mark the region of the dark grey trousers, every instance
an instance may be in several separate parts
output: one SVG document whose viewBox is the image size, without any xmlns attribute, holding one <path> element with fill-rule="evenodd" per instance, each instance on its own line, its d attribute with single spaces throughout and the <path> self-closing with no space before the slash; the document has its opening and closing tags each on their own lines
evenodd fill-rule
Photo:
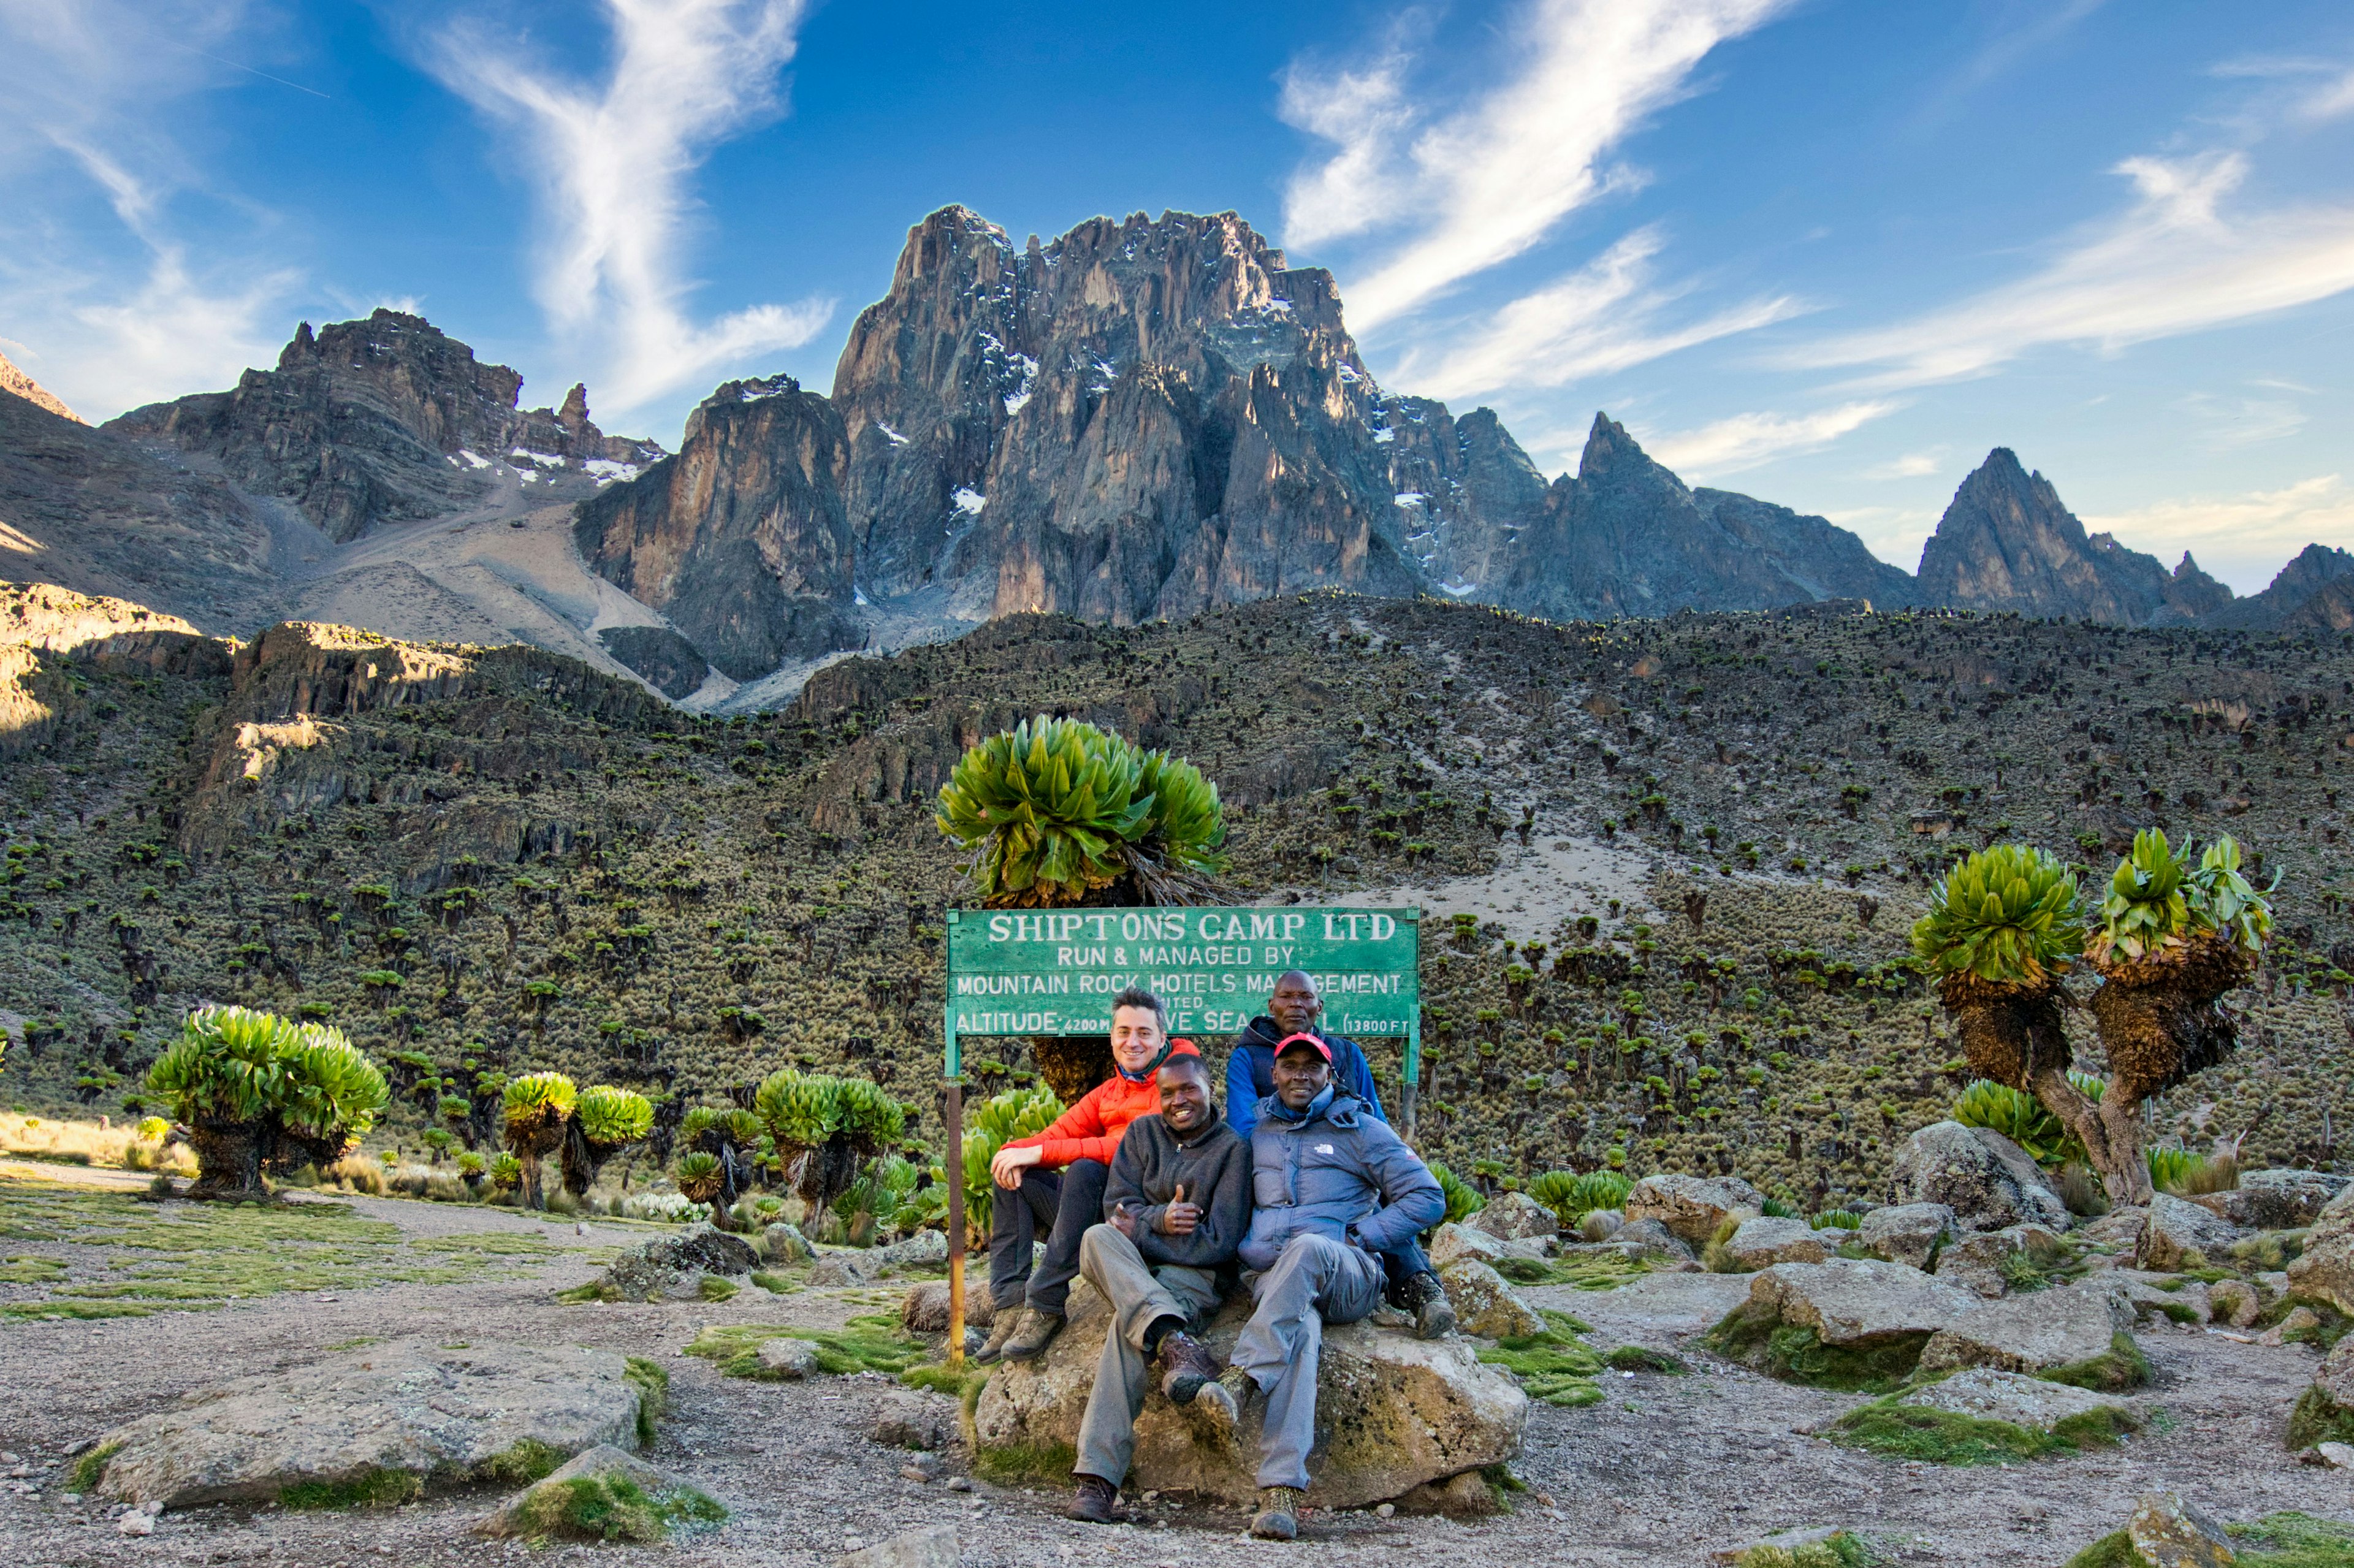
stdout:
<svg viewBox="0 0 2354 1568">
<path fill-rule="evenodd" d="M 991 1300 L 998 1312 L 1027 1306 L 1054 1316 L 1064 1315 L 1070 1285 L 1078 1273 L 1080 1245 L 1087 1228 L 1103 1222 L 1103 1197 L 1108 1173 L 1106 1163 L 1081 1160 L 1060 1171 L 1025 1170 L 1018 1192 L 999 1187 L 992 1192 L 992 1219 L 990 1248 Z M 1033 1244 L 1044 1237 L 1045 1253 L 1033 1269 Z"/>
</svg>

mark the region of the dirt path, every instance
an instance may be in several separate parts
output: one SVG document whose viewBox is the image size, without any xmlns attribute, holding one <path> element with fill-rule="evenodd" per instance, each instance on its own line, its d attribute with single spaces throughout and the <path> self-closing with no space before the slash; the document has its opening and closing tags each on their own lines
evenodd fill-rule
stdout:
<svg viewBox="0 0 2354 1568">
<path fill-rule="evenodd" d="M 1902 1563 L 2051 1566 L 2123 1520 L 2138 1491 L 2172 1486 L 2232 1520 L 2289 1508 L 2354 1520 L 2354 1475 L 2296 1467 L 2278 1445 L 2285 1412 L 2312 1373 L 2312 1351 L 2241 1345 L 2201 1331 L 2151 1329 L 2142 1338 L 2159 1379 L 2148 1399 L 2168 1412 L 2150 1434 L 2118 1449 L 2009 1469 L 1914 1467 L 1850 1452 L 1801 1434 L 1857 1401 L 1774 1383 L 1701 1355 L 1689 1341 L 1746 1288 L 1738 1277 L 1654 1276 L 1615 1292 L 1532 1291 L 1592 1325 L 1596 1344 L 1641 1343 L 1688 1356 L 1694 1376 L 1609 1375 L 1604 1403 L 1576 1411 L 1536 1405 L 1518 1469 L 1530 1487 L 1515 1514 L 1481 1523 L 1379 1519 L 1365 1511 L 1312 1517 L 1302 1546 L 1246 1542 L 1239 1512 L 1157 1504 L 1140 1525 L 1107 1530 L 1062 1521 L 1060 1492 L 951 1489 L 902 1478 L 904 1457 L 866 1436 L 888 1381 L 874 1374 L 779 1385 L 730 1380 L 681 1351 L 704 1324 L 836 1325 L 885 1299 L 880 1292 L 808 1290 L 780 1298 L 749 1287 L 726 1304 L 558 1306 L 553 1293 L 591 1277 L 591 1255 L 649 1234 L 642 1225 L 556 1221 L 473 1207 L 361 1198 L 353 1208 L 419 1237 L 536 1230 L 558 1251 L 505 1261 L 493 1277 L 459 1286 L 407 1284 L 234 1302 L 214 1311 L 98 1322 L 24 1322 L 0 1326 L 0 1364 L 10 1396 L 0 1412 L 0 1448 L 25 1460 L 30 1475 L 0 1481 L 0 1541 L 25 1564 L 271 1563 L 320 1568 L 504 1561 L 514 1549 L 468 1533 L 494 1494 L 447 1498 L 363 1516 L 219 1507 L 165 1516 L 153 1538 L 122 1537 L 108 1507 L 69 1499 L 53 1485 L 66 1449 L 106 1428 L 225 1377 L 289 1368 L 364 1338 L 414 1334 L 597 1346 L 658 1357 L 672 1371 L 672 1412 L 650 1457 L 730 1503 L 736 1517 L 716 1533 L 666 1548 L 605 1549 L 616 1560 L 721 1565 L 816 1564 L 924 1522 L 955 1520 L 967 1568 L 1311 1561 L 1311 1554 L 1371 1564 L 1701 1564 L 1711 1549 L 1785 1526 L 1838 1522 L 1868 1532 Z"/>
</svg>

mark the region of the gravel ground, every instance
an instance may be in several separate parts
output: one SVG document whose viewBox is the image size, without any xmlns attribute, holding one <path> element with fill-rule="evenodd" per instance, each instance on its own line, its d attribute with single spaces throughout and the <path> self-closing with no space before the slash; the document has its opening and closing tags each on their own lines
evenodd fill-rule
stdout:
<svg viewBox="0 0 2354 1568">
<path fill-rule="evenodd" d="M 2141 1336 L 2158 1379 L 2147 1399 L 2168 1413 L 2156 1430 L 2116 1449 L 2021 1467 L 1958 1469 L 1882 1461 L 1803 1435 L 1858 1401 L 1782 1384 L 1705 1358 L 1687 1342 L 1746 1289 L 1738 1277 L 1656 1275 L 1614 1293 L 1530 1292 L 1591 1322 L 1596 1344 L 1639 1343 L 1686 1354 L 1696 1376 L 1608 1375 L 1605 1402 L 1578 1411 L 1536 1405 L 1518 1470 L 1530 1488 L 1511 1515 L 1479 1522 L 1312 1514 L 1297 1546 L 1246 1542 L 1240 1512 L 1156 1501 L 1136 1525 L 1104 1530 L 1061 1520 L 1062 1494 L 916 1482 L 899 1473 L 906 1456 L 865 1436 L 890 1381 L 873 1374 L 778 1385 L 730 1380 L 681 1351 L 703 1324 L 769 1322 L 832 1327 L 879 1300 L 874 1292 L 811 1290 L 780 1298 L 750 1287 L 727 1304 L 559 1307 L 551 1294 L 591 1277 L 587 1252 L 642 1240 L 645 1227 L 542 1222 L 509 1212 L 360 1198 L 355 1208 L 419 1235 L 510 1228 L 543 1230 L 565 1255 L 475 1283 L 268 1298 L 210 1311 L 103 1321 L 0 1325 L 0 1448 L 21 1458 L 25 1474 L 0 1482 L 0 1531 L 7 1562 L 30 1565 L 264 1563 L 323 1567 L 482 1563 L 526 1550 L 469 1533 L 496 1494 L 439 1498 L 382 1512 L 341 1515 L 224 1506 L 164 1516 L 151 1538 L 119 1534 L 114 1506 L 72 1499 L 55 1487 L 68 1448 L 113 1425 L 221 1378 L 298 1365 L 358 1336 L 422 1332 L 597 1346 L 660 1356 L 673 1373 L 671 1413 L 649 1457 L 729 1503 L 735 1518 L 716 1531 L 666 1547 L 553 1548 L 556 1554 L 696 1564 L 815 1564 L 927 1522 L 956 1521 L 966 1568 L 1307 1561 L 1310 1551 L 1369 1563 L 1702 1564 L 1710 1550 L 1792 1525 L 1840 1524 L 1861 1531 L 1907 1563 L 2051 1565 L 2123 1521 L 2138 1492 L 2172 1487 L 2232 1520 L 2292 1508 L 2354 1520 L 2354 1473 L 2298 1467 L 2278 1445 L 2287 1411 L 2312 1374 L 2313 1351 L 2240 1344 L 2204 1331 L 2151 1328 Z"/>
</svg>

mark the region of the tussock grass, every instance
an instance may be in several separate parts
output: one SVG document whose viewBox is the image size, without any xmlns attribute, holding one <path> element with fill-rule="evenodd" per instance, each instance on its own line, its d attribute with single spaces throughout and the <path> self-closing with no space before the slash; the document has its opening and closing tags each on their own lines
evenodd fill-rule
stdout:
<svg viewBox="0 0 2354 1568">
<path fill-rule="evenodd" d="M 1479 1361 L 1502 1367 L 1513 1373 L 1530 1396 L 1561 1407 L 1575 1408 L 1596 1403 L 1603 1397 L 1595 1377 L 1603 1365 L 1600 1357 L 1578 1337 L 1586 1326 L 1566 1313 L 1543 1311 L 1550 1327 L 1544 1333 L 1503 1339 L 1478 1354 Z"/>
<path fill-rule="evenodd" d="M 696 1489 L 686 1486 L 651 1495 L 624 1475 L 599 1475 L 540 1483 L 526 1495 L 518 1512 L 519 1532 L 535 1543 L 557 1540 L 655 1544 L 668 1540 L 673 1525 L 716 1525 L 729 1517 L 725 1507 Z"/>
<path fill-rule="evenodd" d="M 2239 1568 L 2343 1568 L 2354 1560 L 2354 1528 L 2289 1510 L 2253 1521 L 2225 1524 L 2225 1531 L 2240 1546 L 2235 1554 Z M 2150 1568 L 2148 1564 L 2132 1546 L 2126 1532 L 2121 1530 L 2094 1541 L 2067 1561 L 2064 1568 Z"/>
<path fill-rule="evenodd" d="M 2101 1409 L 2064 1418 L 2047 1433 L 2008 1422 L 1902 1404 L 1893 1395 L 1847 1413 L 1824 1432 L 1840 1445 L 1896 1458 L 1966 1467 L 2023 1461 L 2111 1446 L 2143 1424 L 2123 1410 Z"/>
<path fill-rule="evenodd" d="M 1752 1548 L 1739 1558 L 1735 1568 L 1876 1568 L 1883 1560 L 1859 1537 L 1843 1530 L 1823 1541 L 1794 1548 L 1762 1546 Z"/>
<path fill-rule="evenodd" d="M 96 1447 L 80 1456 L 74 1463 L 69 1474 L 64 1489 L 72 1493 L 86 1493 L 94 1488 L 102 1478 L 107 1465 L 122 1446 L 119 1443 L 110 1443 Z"/>
<path fill-rule="evenodd" d="M 2115 1392 L 2146 1385 L 2152 1376 L 2149 1363 L 2131 1336 L 2121 1331 L 2113 1336 L 2111 1350 L 2105 1354 L 2037 1372 L 2041 1379 L 2098 1392 Z"/>
<path fill-rule="evenodd" d="M 378 1467 L 345 1479 L 295 1483 L 281 1489 L 277 1499 L 283 1508 L 302 1510 L 336 1510 L 396 1507 L 423 1496 L 424 1479 L 411 1471 Z"/>
<path fill-rule="evenodd" d="M 1813 1329 L 1786 1324 L 1768 1313 L 1754 1313 L 1744 1301 L 1711 1330 L 1702 1342 L 1721 1354 L 1785 1381 L 1845 1392 L 1884 1393 L 1894 1390 L 1917 1369 L 1920 1354 L 1929 1337 L 1925 1333 L 1897 1337 L 1861 1346 L 1826 1345 Z"/>
<path fill-rule="evenodd" d="M 702 1330 L 684 1353 L 714 1361 L 725 1375 L 775 1382 L 779 1377 L 762 1366 L 757 1353 L 760 1342 L 778 1338 L 804 1339 L 816 1346 L 819 1370 L 839 1375 L 871 1370 L 896 1377 L 921 1364 L 930 1352 L 925 1344 L 897 1331 L 897 1318 L 887 1314 L 869 1314 L 851 1319 L 843 1330 L 832 1330 L 787 1326 L 759 1325 L 713 1326 Z"/>
<path fill-rule="evenodd" d="M 1634 1345 L 1623 1345 L 1611 1350 L 1603 1359 L 1603 1365 L 1612 1370 L 1670 1375 L 1685 1375 L 1691 1369 L 1685 1361 L 1670 1353 Z"/>
</svg>

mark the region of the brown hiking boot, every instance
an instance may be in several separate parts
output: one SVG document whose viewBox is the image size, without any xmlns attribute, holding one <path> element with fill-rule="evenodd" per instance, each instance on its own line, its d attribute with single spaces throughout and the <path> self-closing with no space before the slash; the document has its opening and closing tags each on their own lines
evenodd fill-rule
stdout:
<svg viewBox="0 0 2354 1568">
<path fill-rule="evenodd" d="M 1258 1493 L 1259 1509 L 1251 1520 L 1249 1532 L 1254 1538 L 1291 1542 L 1296 1538 L 1304 1493 L 1301 1489 L 1288 1487 L 1262 1488 Z"/>
<path fill-rule="evenodd" d="M 971 1358 L 976 1363 L 988 1364 L 998 1361 L 1019 1327 L 1023 1312 L 1014 1307 L 995 1309 L 991 1335 Z"/>
<path fill-rule="evenodd" d="M 1199 1340 L 1182 1331 L 1170 1331 L 1160 1341 L 1156 1356 L 1163 1370 L 1160 1389 L 1172 1404 L 1182 1406 L 1192 1404 L 1204 1385 L 1214 1384 L 1223 1370 L 1214 1355 Z"/>
<path fill-rule="evenodd" d="M 1004 1360 L 1016 1362 L 1033 1360 L 1041 1355 L 1064 1327 L 1066 1320 L 1063 1315 L 1044 1312 L 1035 1308 L 1025 1308 L 1022 1314 L 1020 1326 L 1002 1348 L 1002 1353 Z"/>
<path fill-rule="evenodd" d="M 1404 1281 L 1398 1291 L 1400 1304 L 1415 1314 L 1416 1337 L 1426 1340 L 1444 1337 L 1457 1329 L 1457 1318 L 1442 1282 L 1435 1273 L 1426 1272 L 1415 1275 Z"/>
<path fill-rule="evenodd" d="M 1076 1477 L 1076 1485 L 1073 1501 L 1065 1511 L 1065 1518 L 1080 1521 L 1109 1524 L 1122 1522 L 1117 1505 L 1119 1490 L 1114 1484 L 1097 1476 L 1081 1473 Z"/>
</svg>

